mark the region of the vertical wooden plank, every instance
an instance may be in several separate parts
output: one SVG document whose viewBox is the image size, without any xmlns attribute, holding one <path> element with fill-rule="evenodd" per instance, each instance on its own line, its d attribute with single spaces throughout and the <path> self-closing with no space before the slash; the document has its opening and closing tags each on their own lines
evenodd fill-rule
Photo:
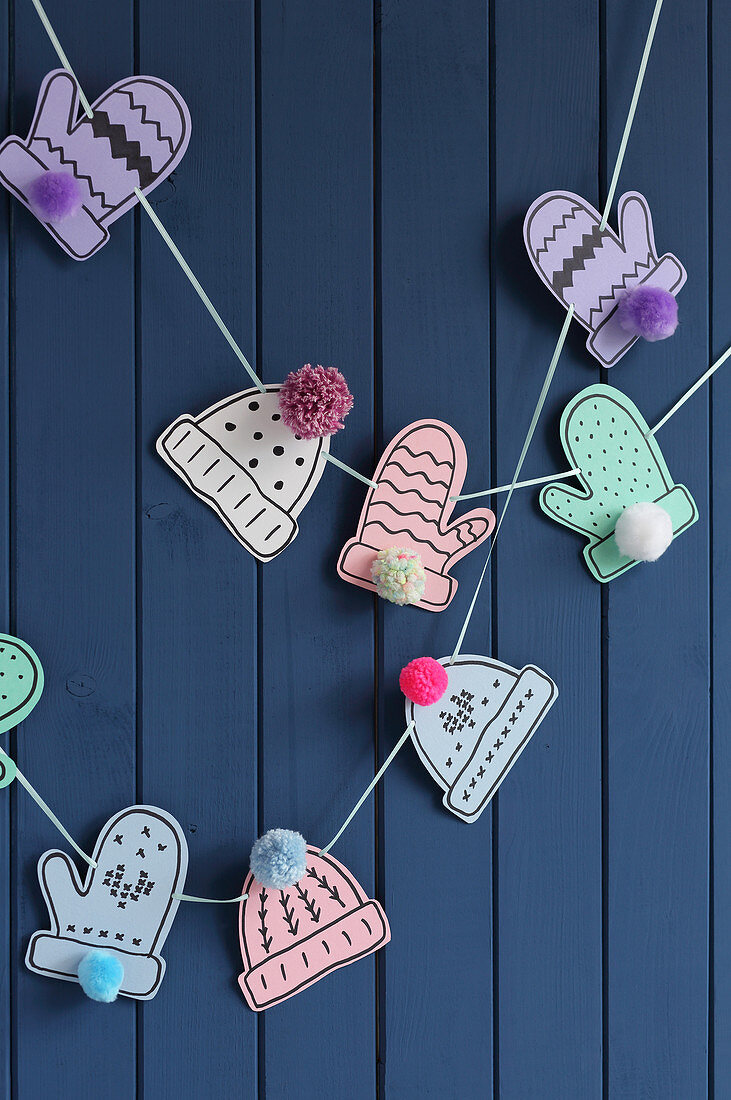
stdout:
<svg viewBox="0 0 731 1100">
<path fill-rule="evenodd" d="M 138 619 L 140 654 L 140 796 L 175 813 L 187 833 L 190 855 L 186 893 L 223 899 L 240 894 L 257 825 L 256 565 L 209 508 L 197 499 L 154 453 L 154 439 L 182 412 L 197 413 L 250 382 L 146 217 L 141 215 L 138 350 L 139 545 L 141 568 Z M 191 146 L 175 175 L 154 193 L 154 207 L 253 363 L 255 347 L 254 2 L 200 4 L 185 0 L 173 11 L 167 0 L 141 0 L 138 26 L 140 71 L 154 73 L 171 82 L 187 100 L 192 118 Z M 142 1009 L 141 1087 L 148 1096 L 208 1097 L 217 1089 L 226 1095 L 235 1080 L 237 1097 L 257 1096 L 257 1026 L 235 982 L 240 969 L 236 906 L 190 904 L 182 904 L 164 952 L 169 966 L 157 1000 Z"/>
<path fill-rule="evenodd" d="M 488 60 L 488 15 L 485 0 L 469 0 L 459 5 L 405 0 L 380 5 L 380 193 L 378 321 L 382 354 L 381 447 L 408 423 L 429 415 L 447 422 L 461 434 L 468 452 L 468 490 L 490 485 L 490 348 Z M 385 899 L 394 937 L 383 964 L 385 1017 L 383 1052 L 386 1096 L 488 1096 L 492 1094 L 492 914 L 490 813 L 469 827 L 444 810 L 440 792 L 408 743 L 384 779 L 381 806 Z M 451 653 L 487 551 L 486 546 L 459 562 L 454 571 L 460 586 L 450 608 L 438 614 L 381 605 L 382 632 L 379 748 L 383 757 L 389 752 L 404 726 L 403 698 L 398 691 L 398 672 L 409 659 L 425 654 L 438 657 Z M 464 651 L 490 653 L 490 590 L 486 584 Z M 455 515 L 468 509 L 457 504 Z"/>
<path fill-rule="evenodd" d="M 356 397 L 344 431 L 333 439 L 332 452 L 360 470 L 373 467 L 372 329 L 372 72 L 373 20 L 371 2 L 285 1 L 260 5 L 261 235 L 261 358 L 264 381 L 277 382 L 306 362 L 338 365 Z M 353 529 L 364 487 L 329 465 L 315 494 L 299 518 L 300 535 L 283 555 L 262 567 L 261 646 L 262 829 L 280 826 L 298 829 L 315 845 L 327 843 L 373 774 L 373 609 L 368 597 L 340 581 L 334 570 L 339 550 Z M 375 961 L 370 957 L 336 973 L 271 1011 L 263 1019 L 265 1085 L 269 1100 L 293 1095 L 371 1097 L 375 1088 Z M 372 812 L 367 808 L 357 817 L 334 851 L 374 897 L 374 832 Z"/>
<path fill-rule="evenodd" d="M 708 773 L 709 616 L 708 607 L 708 392 L 698 395 L 657 436 L 675 481 L 687 485 L 697 501 L 701 520 L 672 546 L 656 566 L 637 567 L 611 585 L 608 598 L 608 1069 L 609 1092 L 615 1098 L 642 1095 L 704 1097 L 707 1083 Z M 706 4 L 686 7 L 664 6 L 619 192 L 636 188 L 649 199 L 659 250 L 672 249 L 684 262 L 690 277 L 679 299 L 682 322 L 675 336 L 664 345 L 636 345 L 609 379 L 630 395 L 652 425 L 706 365 L 708 348 Z M 608 151 L 616 150 L 652 7 L 621 0 L 606 9 Z"/>
<path fill-rule="evenodd" d="M 542 1096 L 600 1097 L 602 1084 L 601 775 L 601 718 L 600 591 L 584 568 L 578 541 L 539 513 L 534 490 L 518 490 L 514 497 L 497 546 L 497 655 L 517 667 L 533 661 L 556 680 L 559 698 L 499 792 L 495 811 L 498 828 L 498 1072 L 501 1096 L 513 1100 Z M 564 316 L 531 267 L 521 239 L 524 214 L 531 202 L 546 190 L 567 189 L 596 202 L 599 152 L 599 35 L 596 6 L 571 0 L 545 5 L 496 1 L 495 278 L 497 484 L 509 482 Z M 563 351 L 544 413 L 524 468 L 525 478 L 567 468 L 558 440 L 558 419 L 567 399 L 598 376 L 576 325 Z"/>
<path fill-rule="evenodd" d="M 731 989 L 727 978 L 731 970 L 731 746 L 726 732 L 731 696 L 731 640 L 727 626 L 731 619 L 731 586 L 728 581 L 731 550 L 731 523 L 727 501 L 731 500 L 731 465 L 728 460 L 728 424 L 731 413 L 731 373 L 722 367 L 709 386 L 712 398 L 711 446 L 712 492 L 712 692 L 712 807 L 711 986 L 710 1076 L 719 1098 L 731 1079 Z M 727 245 L 731 231 L 731 213 L 727 199 L 731 154 L 728 124 L 728 106 L 731 94 L 731 69 L 727 64 L 731 43 L 731 12 L 722 4 L 709 5 L 712 16 L 711 57 L 711 165 L 711 327 L 710 356 L 717 357 L 731 342 L 727 303 L 731 281 L 731 257 Z"/>
<path fill-rule="evenodd" d="M 0 452 L 0 614 L 3 630 L 9 626 L 10 606 L 10 577 L 9 534 L 10 512 L 10 444 L 9 403 L 11 303 L 10 299 L 11 211 L 10 197 L 6 194 L 0 198 L 0 365 L 0 420 L 4 442 Z M 0 1092 L 10 1093 L 12 1069 L 11 1029 L 13 948 L 11 929 L 11 850 L 10 817 L 11 789 L 6 789 L 0 796 L 0 1017 L 7 1022 L 0 1033 Z M 0 83 L 0 117 L 6 127 L 10 127 L 10 60 L 12 47 L 8 17 L 9 9 L 5 5 L 0 13 L 0 43 L 5 59 L 5 73 Z M 2 745 L 7 751 L 10 742 L 6 736 Z"/>
<path fill-rule="evenodd" d="M 134 800 L 135 737 L 134 550 L 135 522 L 133 224 L 129 217 L 113 226 L 112 238 L 100 253 L 83 264 L 70 260 L 26 211 L 15 205 L 13 438 L 15 631 L 37 649 L 47 675 L 44 696 L 17 736 L 18 763 L 87 852 L 110 814 Z M 18 1096 L 131 1097 L 135 1088 L 135 1006 L 125 999 L 105 1008 L 86 1000 L 78 985 L 30 975 L 22 962 L 30 933 L 49 924 L 36 876 L 36 862 L 45 849 L 67 846 L 28 796 L 16 792 L 15 1018 L 16 1088 Z M 54 20 L 90 100 L 133 69 L 130 3 L 115 4 L 104 14 L 104 48 L 100 48 L 98 12 L 91 0 L 55 6 Z M 31 4 L 15 4 L 15 127 L 25 135 L 42 76 L 58 63 Z"/>
</svg>

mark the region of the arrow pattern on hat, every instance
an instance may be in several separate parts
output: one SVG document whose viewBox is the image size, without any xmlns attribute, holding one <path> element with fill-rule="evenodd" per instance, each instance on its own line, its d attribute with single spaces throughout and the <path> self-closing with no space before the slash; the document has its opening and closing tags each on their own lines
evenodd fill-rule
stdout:
<svg viewBox="0 0 731 1100">
<path fill-rule="evenodd" d="M 308 845 L 305 876 L 291 887 L 276 889 L 263 886 L 250 873 L 241 892 L 246 895 L 239 908 L 239 938 L 244 970 L 239 977 L 239 986 L 253 1011 L 261 1011 L 283 1001 L 307 988 L 334 970 L 350 964 L 384 946 L 390 939 L 390 929 L 384 911 L 378 902 L 369 898 L 351 873 L 330 854 L 323 855 L 317 848 Z"/>
</svg>

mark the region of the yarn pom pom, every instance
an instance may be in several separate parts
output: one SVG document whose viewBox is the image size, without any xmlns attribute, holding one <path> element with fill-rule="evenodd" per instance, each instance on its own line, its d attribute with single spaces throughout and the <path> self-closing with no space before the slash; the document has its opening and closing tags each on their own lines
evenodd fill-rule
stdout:
<svg viewBox="0 0 731 1100">
<path fill-rule="evenodd" d="M 411 661 L 402 669 L 399 679 L 399 685 L 402 692 L 410 701 L 421 706 L 428 706 L 438 701 L 444 694 L 448 685 L 448 675 L 444 667 L 436 660 L 430 657 L 421 657 Z"/>
<path fill-rule="evenodd" d="M 28 191 L 28 197 L 34 212 L 42 221 L 59 222 L 79 211 L 82 201 L 81 188 L 76 178 L 68 173 L 62 172 L 47 171 L 32 182 Z"/>
<path fill-rule="evenodd" d="M 290 373 L 281 388 L 279 395 L 279 405 L 283 421 L 296 435 L 308 440 L 332 435 L 344 427 L 343 420 L 353 407 L 353 397 L 342 374 L 334 367 L 313 366 L 306 364 L 300 370 Z"/>
<path fill-rule="evenodd" d="M 297 832 L 281 828 L 269 830 L 253 844 L 250 859 L 250 868 L 256 880 L 263 885 L 271 888 L 282 889 L 293 885 L 304 876 L 306 869 L 306 843 L 304 837 Z"/>
<path fill-rule="evenodd" d="M 620 302 L 617 308 L 617 316 L 622 329 L 652 342 L 667 338 L 675 332 L 678 322 L 678 308 L 676 299 L 670 292 L 660 287 L 642 285 L 629 292 Z"/>
<path fill-rule="evenodd" d="M 122 984 L 124 973 L 123 965 L 117 956 L 106 951 L 100 950 L 93 950 L 84 956 L 79 964 L 77 973 L 81 987 L 86 995 L 91 999 L 99 1002 L 110 1003 L 116 999 Z"/>
<path fill-rule="evenodd" d="M 672 520 L 667 511 L 657 504 L 650 502 L 638 502 L 626 508 L 617 521 L 615 529 L 615 539 L 620 553 L 637 561 L 655 562 L 669 546 L 673 538 Z"/>
<path fill-rule="evenodd" d="M 379 596 L 398 605 L 417 604 L 424 594 L 426 583 L 426 574 L 419 555 L 410 549 L 393 547 L 379 551 L 371 566 L 371 576 Z"/>
</svg>

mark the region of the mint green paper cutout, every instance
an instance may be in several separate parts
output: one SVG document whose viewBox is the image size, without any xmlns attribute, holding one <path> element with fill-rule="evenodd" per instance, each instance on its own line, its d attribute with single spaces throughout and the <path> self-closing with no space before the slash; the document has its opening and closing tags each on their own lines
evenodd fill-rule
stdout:
<svg viewBox="0 0 731 1100">
<path fill-rule="evenodd" d="M 540 492 L 540 503 L 544 512 L 558 522 L 586 536 L 588 543 L 584 550 L 585 563 L 596 580 L 605 583 L 621 575 L 638 563 L 619 552 L 614 536 L 617 519 L 629 505 L 640 502 L 655 502 L 671 515 L 674 537 L 696 522 L 699 514 L 696 505 L 686 486 L 674 484 L 660 449 L 646 422 L 630 399 L 616 388 L 599 384 L 585 388 L 569 402 L 562 415 L 560 425 L 561 442 L 573 468 L 581 469 L 576 479 L 583 485 L 581 491 L 552 483 Z"/>
<path fill-rule="evenodd" d="M 0 633 L 0 734 L 17 726 L 30 714 L 42 694 L 44 679 L 41 663 L 34 651 L 24 642 L 17 638 Z"/>
<path fill-rule="evenodd" d="M 14 762 L 8 756 L 0 757 L 0 789 L 9 786 L 15 778 L 17 773 L 17 768 Z"/>
</svg>

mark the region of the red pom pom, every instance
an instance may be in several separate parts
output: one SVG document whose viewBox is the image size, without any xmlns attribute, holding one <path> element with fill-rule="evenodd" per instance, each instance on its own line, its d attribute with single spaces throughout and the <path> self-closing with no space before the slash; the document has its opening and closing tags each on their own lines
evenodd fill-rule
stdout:
<svg viewBox="0 0 731 1100">
<path fill-rule="evenodd" d="M 342 374 L 334 367 L 313 366 L 306 364 L 300 370 L 290 373 L 280 389 L 279 405 L 283 421 L 296 435 L 308 440 L 331 435 L 344 427 L 342 421 L 353 407 L 353 397 Z"/>
<path fill-rule="evenodd" d="M 406 665 L 400 673 L 399 684 L 402 692 L 410 700 L 419 706 L 428 706 L 438 701 L 446 691 L 448 684 L 448 676 L 444 667 L 437 661 L 430 657 L 422 657 L 413 660 Z"/>
</svg>

